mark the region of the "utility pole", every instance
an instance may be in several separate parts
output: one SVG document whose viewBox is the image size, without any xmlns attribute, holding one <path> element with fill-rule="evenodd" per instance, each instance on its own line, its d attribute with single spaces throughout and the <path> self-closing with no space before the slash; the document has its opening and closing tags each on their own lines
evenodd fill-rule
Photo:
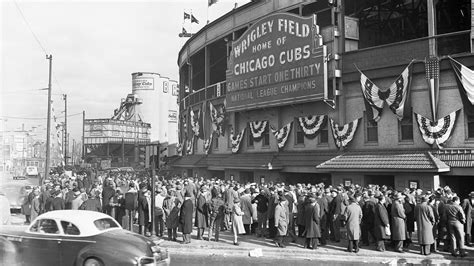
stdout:
<svg viewBox="0 0 474 266">
<path fill-rule="evenodd" d="M 67 122 L 67 94 L 64 94 L 63 96 L 65 107 L 65 112 L 64 110 L 65 115 L 64 120 L 64 166 L 66 166 L 68 161 L 68 156 L 67 158 L 68 152 L 68 141 Z"/>
<path fill-rule="evenodd" d="M 85 129 L 85 112 L 83 109 L 83 116 L 82 127 L 83 125 L 82 130 L 82 157 L 81 155 L 82 160 L 85 160 L 85 144 L 84 139 L 85 141 L 84 137 Z"/>
<path fill-rule="evenodd" d="M 43 185 L 44 181 L 44 179 L 48 178 L 49 174 L 50 154 L 50 142 L 51 120 L 51 95 L 52 87 L 51 83 L 52 73 L 52 55 L 46 55 L 46 59 L 49 60 L 49 72 L 48 93 L 48 100 L 47 121 L 47 126 L 46 147 L 46 153 L 45 170 L 45 174 L 43 178 L 39 179 L 39 185 Z"/>
</svg>

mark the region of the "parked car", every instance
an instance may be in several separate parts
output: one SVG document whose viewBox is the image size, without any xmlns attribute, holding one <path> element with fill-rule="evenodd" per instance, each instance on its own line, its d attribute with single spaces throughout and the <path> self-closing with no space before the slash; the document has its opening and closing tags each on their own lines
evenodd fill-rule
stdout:
<svg viewBox="0 0 474 266">
<path fill-rule="evenodd" d="M 118 222 L 108 215 L 98 212 L 79 210 L 60 210 L 45 213 L 37 217 L 26 229 L 21 230 L 12 226 L 5 226 L 0 229 L 0 264 L 7 265 L 68 265 L 87 266 L 98 265 L 102 266 L 115 265 L 170 265 L 170 259 L 167 250 L 159 246 L 159 244 L 141 235 L 122 229 Z"/>
</svg>

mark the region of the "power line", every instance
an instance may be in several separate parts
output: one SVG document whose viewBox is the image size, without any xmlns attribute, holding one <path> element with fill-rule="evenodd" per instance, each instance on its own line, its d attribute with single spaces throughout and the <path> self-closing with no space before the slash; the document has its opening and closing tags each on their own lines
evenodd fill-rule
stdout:
<svg viewBox="0 0 474 266">
<path fill-rule="evenodd" d="M 15 5 L 17 8 L 24 21 L 38 44 L 41 48 L 45 54 L 45 55 L 49 55 L 48 54 L 46 50 L 42 44 L 37 36 L 32 29 L 29 23 L 23 13 L 21 9 L 16 0 L 14 0 Z"/>
<path fill-rule="evenodd" d="M 0 116 L 0 117 L 10 119 L 16 119 L 33 120 L 45 120 L 48 118 L 42 118 L 26 117 L 22 117 L 6 116 Z M 66 117 L 69 117 L 76 116 L 84 114 L 81 112 L 79 113 L 71 114 Z M 64 116 L 58 116 L 57 119 L 60 118 L 64 118 Z"/>
</svg>

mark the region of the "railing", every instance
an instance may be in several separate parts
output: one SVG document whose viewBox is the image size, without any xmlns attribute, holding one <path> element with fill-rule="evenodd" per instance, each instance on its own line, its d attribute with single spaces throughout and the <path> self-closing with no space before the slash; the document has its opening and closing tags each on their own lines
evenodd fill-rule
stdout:
<svg viewBox="0 0 474 266">
<path fill-rule="evenodd" d="M 226 82 L 224 81 L 222 82 L 216 83 L 203 88 L 196 91 L 195 92 L 188 95 L 181 100 L 180 104 L 181 110 L 183 110 L 189 107 L 204 101 L 213 99 L 221 97 L 226 95 Z"/>
</svg>

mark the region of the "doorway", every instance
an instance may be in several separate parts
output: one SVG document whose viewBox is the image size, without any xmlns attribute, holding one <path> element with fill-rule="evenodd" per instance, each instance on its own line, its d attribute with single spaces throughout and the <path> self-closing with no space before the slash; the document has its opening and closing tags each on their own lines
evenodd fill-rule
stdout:
<svg viewBox="0 0 474 266">
<path fill-rule="evenodd" d="M 240 182 L 244 184 L 249 183 L 253 183 L 254 181 L 254 173 L 249 171 L 242 171 L 239 173 L 240 181 Z"/>
<path fill-rule="evenodd" d="M 470 192 L 474 190 L 474 176 L 456 176 L 444 175 L 440 175 L 440 185 L 441 187 L 448 186 L 450 187 L 452 191 L 456 193 L 461 200 L 461 201 L 466 198 L 467 198 Z"/>
<path fill-rule="evenodd" d="M 364 179 L 365 183 L 364 185 L 366 186 L 370 184 L 372 184 L 382 186 L 384 185 L 388 187 L 388 188 L 392 188 L 396 187 L 393 185 L 395 184 L 393 175 L 365 175 Z"/>
</svg>

